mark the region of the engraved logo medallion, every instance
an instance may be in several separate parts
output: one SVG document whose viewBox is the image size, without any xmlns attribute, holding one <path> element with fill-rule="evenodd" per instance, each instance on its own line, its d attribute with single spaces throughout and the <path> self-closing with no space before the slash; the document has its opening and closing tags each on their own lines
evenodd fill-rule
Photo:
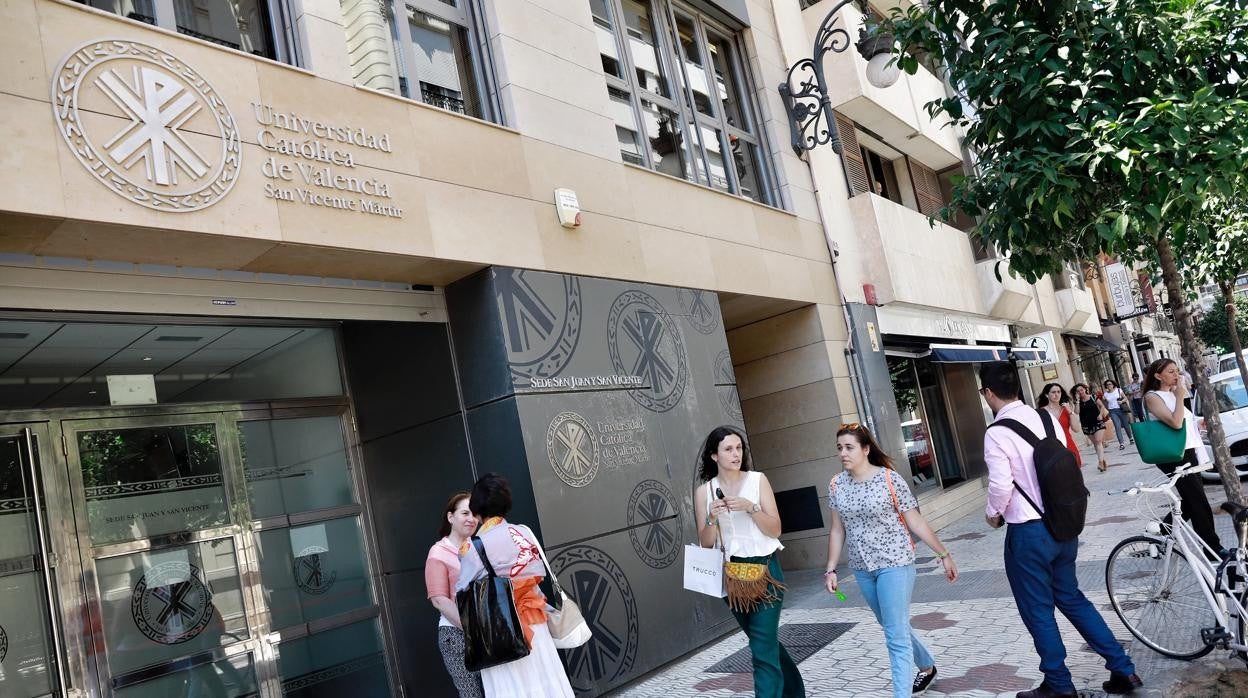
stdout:
<svg viewBox="0 0 1248 698">
<path fill-rule="evenodd" d="M 567 365 L 580 339 L 582 313 L 580 280 L 571 276 L 498 268 L 495 272 L 495 291 L 513 378 L 521 380 L 556 376 Z"/>
<path fill-rule="evenodd" d="M 600 448 L 589 422 L 575 412 L 562 412 L 554 418 L 548 428 L 546 439 L 549 460 L 557 476 L 564 482 L 573 487 L 584 487 L 591 483 L 598 473 L 600 464 Z"/>
<path fill-rule="evenodd" d="M 639 558 L 648 566 L 659 569 L 671 566 L 681 549 L 677 544 L 679 533 L 678 509 L 673 495 L 667 486 L 657 480 L 649 479 L 641 481 L 634 489 L 629 500 L 627 514 L 630 541 Z"/>
<path fill-rule="evenodd" d="M 626 675 L 633 669 L 639 644 L 639 618 L 636 598 L 622 568 L 602 550 L 588 545 L 574 545 L 561 551 L 551 559 L 551 567 L 561 581 L 563 588 L 577 604 L 592 632 L 590 641 L 565 653 L 565 664 L 572 687 L 579 691 L 592 691 L 600 681 L 612 682 Z"/>
<path fill-rule="evenodd" d="M 131 614 L 136 626 L 143 635 L 160 644 L 173 645 L 189 641 L 197 636 L 205 629 L 215 613 L 210 592 L 200 578 L 200 571 L 195 565 L 184 562 L 165 562 L 148 569 L 133 589 L 131 600 Z"/>
<path fill-rule="evenodd" d="M 617 297 L 610 310 L 607 323 L 608 334 L 607 343 L 612 363 L 618 374 L 641 376 L 649 386 L 628 391 L 629 396 L 646 409 L 656 412 L 666 412 L 679 403 L 685 389 L 689 372 L 684 341 L 676 324 L 661 304 L 653 297 L 643 291 L 629 290 Z"/>
</svg>

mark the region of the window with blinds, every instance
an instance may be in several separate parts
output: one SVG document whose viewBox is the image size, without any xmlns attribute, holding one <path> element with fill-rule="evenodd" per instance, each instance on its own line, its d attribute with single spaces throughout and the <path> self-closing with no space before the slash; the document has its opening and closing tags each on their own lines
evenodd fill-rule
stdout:
<svg viewBox="0 0 1248 698">
<path fill-rule="evenodd" d="M 475 20 L 479 13 L 470 12 L 469 3 L 443 0 L 405 0 L 401 6 L 398 0 L 391 0 L 405 12 L 394 16 L 406 18 L 407 27 L 396 32 L 402 67 L 401 90 L 404 96 L 447 110 L 483 119 L 495 119 L 499 111 L 493 99 L 486 99 L 493 91 L 492 67 L 474 49 L 482 44 Z"/>
<path fill-rule="evenodd" d="M 917 203 L 920 212 L 929 216 L 937 216 L 943 206 L 943 196 L 939 179 L 935 171 L 918 162 L 908 158 L 908 162 Z"/>
</svg>

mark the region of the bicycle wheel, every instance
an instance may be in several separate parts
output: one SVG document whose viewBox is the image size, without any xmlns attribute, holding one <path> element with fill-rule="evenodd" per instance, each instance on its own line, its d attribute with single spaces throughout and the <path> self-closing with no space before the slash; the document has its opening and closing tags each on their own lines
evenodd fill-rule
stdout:
<svg viewBox="0 0 1248 698">
<path fill-rule="evenodd" d="M 1121 541 L 1110 554 L 1106 567 L 1106 585 L 1113 608 L 1128 630 L 1145 645 L 1168 657 L 1186 660 L 1198 658 L 1210 652 L 1214 647 L 1201 639 L 1201 629 L 1217 626 L 1216 614 L 1209 606 L 1203 590 L 1204 582 L 1189 565 L 1180 551 L 1174 549 L 1166 557 L 1164 539 L 1146 536 L 1134 536 Z"/>
</svg>

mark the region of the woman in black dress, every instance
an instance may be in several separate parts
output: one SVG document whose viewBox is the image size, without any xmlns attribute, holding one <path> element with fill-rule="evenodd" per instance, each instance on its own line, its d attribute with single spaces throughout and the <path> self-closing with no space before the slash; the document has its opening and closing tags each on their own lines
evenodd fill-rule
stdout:
<svg viewBox="0 0 1248 698">
<path fill-rule="evenodd" d="M 1082 431 L 1092 442 L 1096 453 L 1099 471 L 1104 472 L 1108 466 L 1104 453 L 1105 423 L 1110 416 L 1102 400 L 1093 395 L 1086 384 L 1080 383 L 1073 386 L 1072 392 L 1075 396 Z"/>
</svg>

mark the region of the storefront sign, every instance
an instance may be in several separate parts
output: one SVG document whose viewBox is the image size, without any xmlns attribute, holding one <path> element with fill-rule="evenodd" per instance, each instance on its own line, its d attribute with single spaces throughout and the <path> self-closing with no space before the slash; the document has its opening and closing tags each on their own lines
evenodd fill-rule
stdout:
<svg viewBox="0 0 1248 698">
<path fill-rule="evenodd" d="M 1009 327 L 1002 323 L 961 315 L 946 313 L 936 313 L 907 308 L 886 306 L 877 309 L 878 330 L 887 335 L 948 338 L 979 342 L 1010 343 L 1011 339 Z"/>
<path fill-rule="evenodd" d="M 1020 362 L 1019 366 L 1028 367 L 1035 367 L 1055 364 L 1057 360 L 1057 345 L 1055 336 L 1052 331 L 1045 332 L 1020 338 L 1018 346 L 1037 349 L 1045 352 L 1045 360 Z"/>
<path fill-rule="evenodd" d="M 535 377 L 530 379 L 528 387 L 533 390 L 590 390 L 620 388 L 633 388 L 645 386 L 641 376 L 631 375 L 597 375 L 595 376 L 564 376 L 548 378 Z"/>
<path fill-rule="evenodd" d="M 1121 263 L 1115 263 L 1103 267 L 1110 296 L 1113 303 L 1116 315 L 1120 317 L 1128 317 L 1136 314 L 1137 306 L 1131 286 L 1130 276 L 1125 266 Z"/>
</svg>

